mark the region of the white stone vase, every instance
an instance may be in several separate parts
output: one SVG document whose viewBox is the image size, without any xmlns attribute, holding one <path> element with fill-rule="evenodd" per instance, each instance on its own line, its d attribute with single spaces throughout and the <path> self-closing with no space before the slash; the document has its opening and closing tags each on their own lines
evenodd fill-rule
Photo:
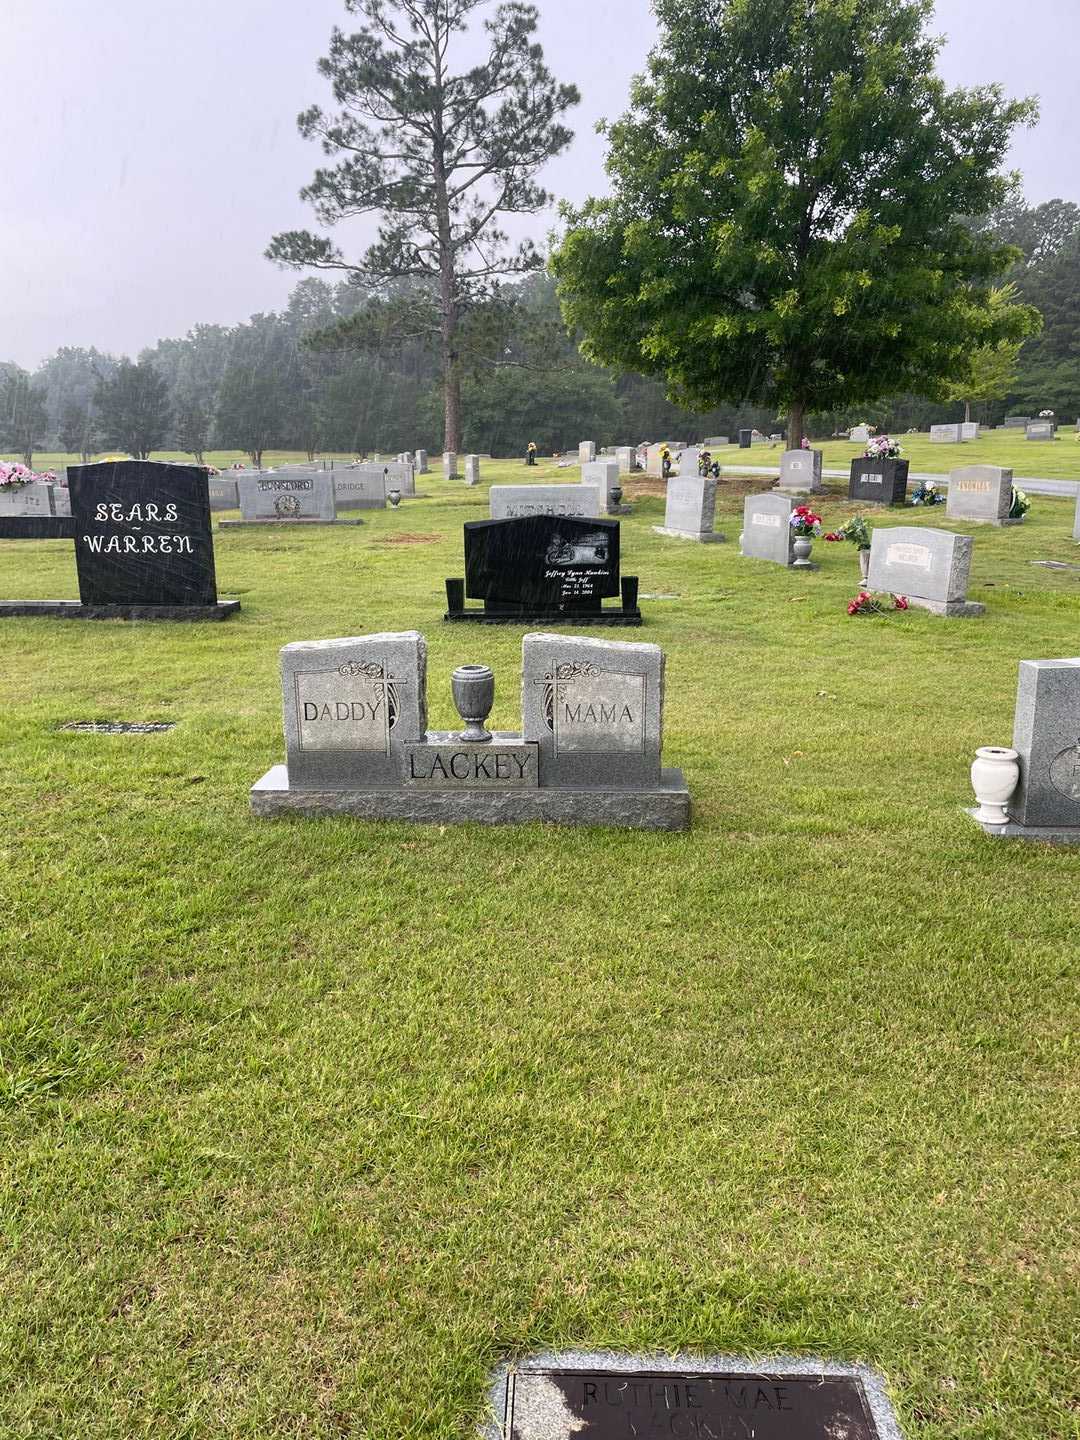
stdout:
<svg viewBox="0 0 1080 1440">
<path fill-rule="evenodd" d="M 1016 750 L 1003 747 L 980 747 L 971 769 L 972 786 L 979 805 L 974 818 L 982 824 L 1001 825 L 1008 823 L 1007 805 L 1017 788 L 1020 778 L 1019 754 Z"/>
</svg>

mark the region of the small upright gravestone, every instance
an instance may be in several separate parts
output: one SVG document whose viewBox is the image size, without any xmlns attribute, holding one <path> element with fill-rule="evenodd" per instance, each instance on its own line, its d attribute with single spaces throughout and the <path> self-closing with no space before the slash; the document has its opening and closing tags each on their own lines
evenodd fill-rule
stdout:
<svg viewBox="0 0 1080 1440">
<path fill-rule="evenodd" d="M 415 465 L 416 473 L 421 474 L 425 474 L 429 473 L 429 459 L 427 450 L 420 449 L 415 452 Z"/>
<path fill-rule="evenodd" d="M 1013 491 L 1013 473 L 1011 469 L 987 465 L 974 465 L 953 470 L 950 474 L 946 510 L 946 519 L 997 525 L 1018 524 L 1019 520 L 1009 520 Z"/>
<path fill-rule="evenodd" d="M 849 483 L 849 499 L 863 504 L 904 505 L 906 498 L 910 461 L 900 458 L 873 457 L 862 457 L 852 460 Z"/>
<path fill-rule="evenodd" d="M 471 487 L 479 484 L 480 476 L 480 471 L 479 456 L 475 454 L 465 455 L 465 484 Z"/>
<path fill-rule="evenodd" d="M 1080 842 L 1080 658 L 1022 661 L 1020 665 L 1013 743 L 1020 756 L 1021 782 L 1008 807 L 1010 819 L 1017 826 L 1067 828 L 1073 830 L 1073 839 Z"/>
<path fill-rule="evenodd" d="M 1015 428 L 1026 428 L 1031 422 L 1030 417 L 1016 416 L 1006 416 L 1003 423 L 1004 428 L 1010 429 Z"/>
<path fill-rule="evenodd" d="M 208 476 L 208 493 L 210 509 L 214 512 L 239 509 L 239 500 L 238 485 L 235 479 L 224 476 Z"/>
<path fill-rule="evenodd" d="M 0 601 L 0 615 L 44 615 L 91 619 L 106 618 L 161 620 L 222 620 L 239 609 L 239 601 L 218 602 L 206 468 L 146 461 L 121 461 L 68 467 L 70 497 L 80 601 Z"/>
<path fill-rule="evenodd" d="M 273 767 L 250 791 L 254 814 L 353 815 L 368 819 L 504 824 L 531 821 L 672 830 L 689 827 L 689 795 L 681 772 L 661 768 L 664 656 L 658 647 L 545 634 L 529 634 L 523 639 L 521 734 L 486 729 L 496 698 L 495 675 L 485 666 L 464 666 L 454 673 L 451 692 L 466 724 L 465 732 L 429 732 L 426 727 L 426 644 L 417 632 L 288 645 L 280 653 L 287 763 Z"/>
<path fill-rule="evenodd" d="M 870 430 L 866 425 L 854 426 L 849 432 L 849 441 L 854 443 L 865 444 L 870 440 Z"/>
<path fill-rule="evenodd" d="M 776 489 L 783 494 L 814 494 L 825 493 L 822 478 L 823 452 L 819 450 L 800 449 L 785 451 L 780 460 L 780 478 Z"/>
<path fill-rule="evenodd" d="M 55 483 L 51 487 L 52 491 L 53 509 L 54 515 L 60 517 L 72 517 L 70 494 L 66 486 Z"/>
<path fill-rule="evenodd" d="M 684 449 L 679 456 L 677 474 L 683 477 L 694 476 L 698 475 L 701 452 L 701 447 L 692 446 Z"/>
<path fill-rule="evenodd" d="M 940 424 L 931 426 L 930 438 L 933 443 L 962 443 L 962 426 L 958 424 Z"/>
<path fill-rule="evenodd" d="M 1046 421 L 1036 421 L 1027 423 L 1025 435 L 1027 441 L 1053 441 L 1055 437 L 1055 428 L 1052 422 Z"/>
<path fill-rule="evenodd" d="M 748 496 L 744 503 L 743 533 L 741 539 L 741 554 L 747 558 L 765 559 L 784 566 L 792 565 L 794 558 L 793 541 L 790 520 L 794 507 L 793 499 L 773 492 Z"/>
<path fill-rule="evenodd" d="M 903 594 L 912 605 L 949 618 L 971 618 L 985 613 L 985 606 L 966 600 L 974 542 L 971 537 L 948 531 L 923 527 L 897 526 L 877 528 L 873 530 L 867 583 L 870 590 Z"/>
<path fill-rule="evenodd" d="M 607 514 L 628 513 L 629 507 L 616 506 L 611 493 L 619 485 L 620 475 L 619 462 L 614 459 L 601 459 L 582 465 L 581 484 L 599 489 L 604 499 L 605 509 Z"/>
<path fill-rule="evenodd" d="M 752 448 L 753 434 L 753 430 L 744 428 L 738 431 L 738 440 L 739 448 Z"/>
<path fill-rule="evenodd" d="M 972 440 L 977 440 L 979 436 L 979 424 L 975 422 L 961 422 L 960 428 L 961 432 L 961 440 L 965 441 Z"/>
<path fill-rule="evenodd" d="M 579 445 L 579 463 L 583 466 L 596 460 L 597 456 L 597 448 L 595 442 L 581 442 Z"/>
<path fill-rule="evenodd" d="M 667 486 L 665 519 L 664 526 L 653 526 L 655 533 L 671 538 L 686 539 L 703 543 L 715 543 L 724 541 L 724 536 L 714 530 L 717 480 L 710 477 L 680 476 L 671 478 Z"/>
<path fill-rule="evenodd" d="M 1080 542 L 1080 491 L 1078 491 L 1076 507 L 1074 515 L 1074 519 L 1073 540 Z"/>
<path fill-rule="evenodd" d="M 620 474 L 628 474 L 633 472 L 637 469 L 636 458 L 636 450 L 632 447 L 615 447 L 614 453 L 619 465 Z"/>
<path fill-rule="evenodd" d="M 457 463 L 457 456 L 455 452 L 444 452 L 443 457 L 443 478 L 448 480 L 458 478 Z"/>
</svg>

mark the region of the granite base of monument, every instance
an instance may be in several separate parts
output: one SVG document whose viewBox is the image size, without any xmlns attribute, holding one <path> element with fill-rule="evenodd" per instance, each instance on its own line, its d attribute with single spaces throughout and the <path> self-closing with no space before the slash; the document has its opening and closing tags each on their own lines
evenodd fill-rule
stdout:
<svg viewBox="0 0 1080 1440">
<path fill-rule="evenodd" d="M 494 826 L 535 822 L 662 831 L 684 831 L 690 828 L 690 794 L 681 769 L 664 769 L 656 789 L 635 791 L 576 791 L 539 788 L 508 788 L 504 791 L 401 788 L 361 791 L 326 791 L 290 790 L 287 765 L 280 764 L 271 768 L 250 790 L 252 813 L 258 817 L 346 815 L 362 819 L 434 824 L 473 823 Z"/>
<path fill-rule="evenodd" d="M 460 578 L 446 579 L 447 609 L 443 618 L 447 623 L 470 622 L 492 625 L 551 623 L 561 626 L 615 626 L 640 627 L 644 621 L 638 602 L 639 578 L 621 577 L 621 605 L 605 607 L 600 601 L 568 602 L 565 607 L 507 603 L 485 600 L 483 607 L 466 605 L 465 581 Z"/>
<path fill-rule="evenodd" d="M 1070 827 L 1065 825 L 1051 826 L 1029 826 L 1010 821 L 1004 825 L 994 825 L 985 823 L 978 819 L 977 807 L 965 808 L 965 813 L 975 821 L 985 834 L 993 838 L 1016 839 L 1047 844 L 1070 845 L 1080 845 L 1080 827 Z"/>
<path fill-rule="evenodd" d="M 24 517 L 0 516 L 0 539 L 26 540 L 59 539 L 73 540 L 75 536 L 75 519 L 69 516 L 28 516 Z"/>
<path fill-rule="evenodd" d="M 209 605 L 162 605 L 84 604 L 78 601 L 44 600 L 0 600 L 0 617 L 44 617 L 79 620 L 108 620 L 190 622 L 222 621 L 241 610 L 241 601 L 222 601 Z"/>
<path fill-rule="evenodd" d="M 702 533 L 660 526 L 652 526 L 653 533 L 668 538 L 681 539 L 706 544 L 725 542 L 726 537 L 723 533 L 715 532 Z"/>
</svg>

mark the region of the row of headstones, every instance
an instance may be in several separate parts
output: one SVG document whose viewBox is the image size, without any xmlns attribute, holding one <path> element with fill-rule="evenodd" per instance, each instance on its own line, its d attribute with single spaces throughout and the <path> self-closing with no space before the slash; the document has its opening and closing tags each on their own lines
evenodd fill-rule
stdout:
<svg viewBox="0 0 1080 1440">
<path fill-rule="evenodd" d="M 266 521 L 335 521 L 338 511 L 386 509 L 388 495 L 394 491 L 406 498 L 415 496 L 415 467 L 411 458 L 403 461 L 367 462 L 329 471 L 287 466 L 273 471 L 237 472 L 233 475 L 211 476 L 208 482 L 211 511 L 240 510 L 243 523 Z"/>
<path fill-rule="evenodd" d="M 981 427 L 975 422 L 961 422 L 963 423 L 932 425 L 930 431 L 930 440 L 935 443 L 960 443 L 978 439 Z M 1017 417 L 1017 423 L 1006 421 L 1005 428 L 1010 429 L 1023 427 L 1025 431 L 1025 438 L 1030 441 L 1051 441 L 1055 439 L 1056 426 L 1052 422 L 1027 420 Z"/>
<path fill-rule="evenodd" d="M 581 466 L 581 478 L 579 484 L 494 485 L 489 491 L 490 517 L 494 520 L 519 518 L 532 515 L 545 515 L 574 518 L 596 518 L 627 513 L 627 508 L 620 503 L 620 485 L 621 463 L 617 458 L 602 458 Z"/>
<path fill-rule="evenodd" d="M 526 634 L 522 642 L 521 734 L 495 733 L 495 743 L 462 745 L 455 733 L 427 731 L 427 645 L 416 631 L 286 645 L 280 654 L 289 789 L 313 791 L 356 791 L 414 786 L 503 788 L 522 784 L 542 787 L 638 790 L 655 788 L 660 782 L 665 657 L 659 647 L 543 633 Z"/>
<path fill-rule="evenodd" d="M 478 485 L 480 481 L 480 462 L 481 456 L 477 454 L 468 454 L 463 457 L 464 469 L 464 483 L 470 487 Z M 443 478 L 448 480 L 460 478 L 458 471 L 458 455 L 454 452 L 443 452 Z"/>
</svg>

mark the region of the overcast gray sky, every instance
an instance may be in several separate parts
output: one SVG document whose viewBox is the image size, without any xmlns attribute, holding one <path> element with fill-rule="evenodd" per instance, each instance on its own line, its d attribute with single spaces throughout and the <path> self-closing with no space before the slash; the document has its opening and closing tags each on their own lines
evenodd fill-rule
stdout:
<svg viewBox="0 0 1080 1440">
<path fill-rule="evenodd" d="M 161 337 L 182 335 L 197 322 L 234 323 L 281 305 L 298 275 L 273 268 L 261 255 L 274 231 L 313 224 L 296 193 L 311 176 L 321 152 L 296 134 L 295 115 L 310 102 L 327 103 L 328 90 L 314 68 L 334 23 L 349 24 L 342 0 L 0 0 L 0 63 L 6 84 L 0 127 L 4 219 L 0 229 L 0 357 L 32 367 L 63 343 L 133 354 Z M 998 79 L 1012 95 L 1039 94 L 1043 121 L 1019 138 L 1012 158 L 1032 203 L 1058 196 L 1080 202 L 1080 131 L 1075 120 L 1076 57 L 1080 52 L 1080 3 L 1070 0 L 938 0 L 937 29 L 949 37 L 941 67 L 949 83 L 971 85 Z M 622 113 L 629 78 L 641 65 L 656 35 L 648 0 L 540 0 L 542 41 L 553 73 L 582 90 L 583 103 L 571 117 L 578 139 L 544 176 L 549 190 L 575 200 L 603 189 L 603 143 L 592 130 L 597 119 Z"/>
</svg>

